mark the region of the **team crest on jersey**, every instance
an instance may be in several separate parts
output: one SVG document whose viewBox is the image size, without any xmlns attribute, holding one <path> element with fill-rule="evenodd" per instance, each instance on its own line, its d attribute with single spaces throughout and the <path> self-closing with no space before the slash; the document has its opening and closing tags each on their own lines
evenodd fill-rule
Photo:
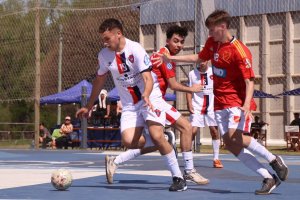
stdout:
<svg viewBox="0 0 300 200">
<path fill-rule="evenodd" d="M 235 123 L 239 123 L 241 119 L 240 116 L 234 116 L 233 120 L 234 120 Z"/>
<path fill-rule="evenodd" d="M 168 63 L 167 66 L 167 67 L 170 71 L 173 67 L 171 63 Z"/>
<path fill-rule="evenodd" d="M 159 118 L 161 114 L 161 111 L 157 109 L 155 110 L 154 111 Z"/>
<path fill-rule="evenodd" d="M 144 63 L 145 65 L 149 65 L 150 63 L 150 57 L 146 54 L 144 58 Z"/>
<path fill-rule="evenodd" d="M 246 68 L 251 68 L 252 67 L 251 64 L 250 60 L 247 58 L 245 60 Z"/>
<path fill-rule="evenodd" d="M 213 75 L 210 75 L 210 79 L 213 80 Z"/>
<path fill-rule="evenodd" d="M 219 57 L 219 54 L 218 53 L 214 53 L 214 61 L 218 61 Z"/>
<path fill-rule="evenodd" d="M 132 63 L 134 63 L 134 57 L 131 53 L 131 55 L 129 55 L 128 60 Z"/>
<path fill-rule="evenodd" d="M 227 62 L 229 62 L 229 61 L 231 54 L 230 52 L 225 51 L 222 55 L 223 60 Z"/>
</svg>

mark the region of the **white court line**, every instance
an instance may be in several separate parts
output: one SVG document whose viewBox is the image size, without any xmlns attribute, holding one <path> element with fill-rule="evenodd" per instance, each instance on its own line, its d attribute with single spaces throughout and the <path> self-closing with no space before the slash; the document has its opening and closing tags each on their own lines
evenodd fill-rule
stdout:
<svg viewBox="0 0 300 200">
<path fill-rule="evenodd" d="M 0 189 L 4 189 L 20 187 L 29 186 L 40 184 L 50 183 L 51 174 L 55 169 L 0 169 L 1 178 L 0 181 Z M 104 169 L 75 169 L 71 168 L 70 170 L 72 174 L 74 180 L 86 178 L 99 176 L 103 176 L 103 181 L 105 181 L 105 174 Z M 141 175 L 164 176 L 170 176 L 170 172 L 166 170 L 154 171 L 128 170 L 120 169 L 117 174 L 130 174 Z"/>
</svg>

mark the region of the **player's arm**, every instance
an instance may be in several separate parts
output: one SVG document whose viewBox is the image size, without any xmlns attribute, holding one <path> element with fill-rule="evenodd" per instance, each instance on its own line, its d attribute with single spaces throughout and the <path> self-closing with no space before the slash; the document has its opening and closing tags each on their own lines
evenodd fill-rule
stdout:
<svg viewBox="0 0 300 200">
<path fill-rule="evenodd" d="M 154 84 L 150 69 L 150 68 L 146 70 L 145 70 L 142 72 L 141 73 L 144 81 L 145 87 L 144 91 L 142 95 L 142 97 L 145 102 L 145 106 L 149 106 L 151 110 L 152 108 L 153 110 L 153 107 L 149 99 L 151 93 L 153 88 L 153 84 Z"/>
<path fill-rule="evenodd" d="M 102 75 L 97 75 L 94 81 L 93 82 L 92 90 L 90 98 L 87 104 L 84 108 L 82 108 L 76 112 L 76 117 L 88 117 L 88 113 L 92 108 L 96 99 L 97 99 L 99 94 L 105 83 L 107 78 L 107 73 L 106 73 Z"/>
<path fill-rule="evenodd" d="M 187 106 L 190 113 L 194 114 L 194 109 L 192 103 L 192 94 L 190 93 L 186 93 Z"/>
<path fill-rule="evenodd" d="M 189 92 L 191 93 L 195 92 L 199 92 L 203 90 L 203 86 L 199 84 L 196 84 L 191 87 L 184 86 L 184 85 L 177 82 L 175 77 L 172 77 L 167 79 L 169 86 L 172 90 L 183 92 Z"/>
<path fill-rule="evenodd" d="M 254 90 L 254 78 L 249 78 L 251 79 L 245 79 L 246 87 L 246 95 L 243 107 L 245 112 L 249 112 L 250 112 L 250 108 L 251 102 L 253 96 Z M 244 113 L 246 114 L 248 113 Z"/>
<path fill-rule="evenodd" d="M 196 63 L 200 63 L 204 61 L 205 60 L 201 60 L 198 56 L 198 54 L 183 55 L 177 56 L 173 56 L 166 54 L 154 53 L 158 56 L 153 56 L 152 60 L 153 65 L 161 66 L 163 64 L 161 63 L 178 62 Z"/>
</svg>

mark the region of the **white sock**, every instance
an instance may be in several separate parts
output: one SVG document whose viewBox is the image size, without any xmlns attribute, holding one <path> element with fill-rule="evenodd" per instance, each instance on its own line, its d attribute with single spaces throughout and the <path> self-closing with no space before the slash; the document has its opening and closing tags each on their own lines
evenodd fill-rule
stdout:
<svg viewBox="0 0 300 200">
<path fill-rule="evenodd" d="M 274 155 L 270 152 L 262 145 L 259 143 L 253 138 L 251 138 L 251 141 L 248 147 L 247 148 L 247 149 L 256 154 L 267 160 L 269 163 L 275 159 L 276 158 L 275 155 Z"/>
<path fill-rule="evenodd" d="M 218 160 L 219 158 L 219 154 L 220 140 L 218 139 L 216 140 L 212 140 L 213 151 L 214 159 L 214 160 Z"/>
<path fill-rule="evenodd" d="M 168 167 L 170 172 L 171 172 L 173 178 L 175 175 L 176 177 L 183 178 L 179 167 L 175 152 L 173 149 L 169 154 L 163 155 L 164 158 Z"/>
<path fill-rule="evenodd" d="M 249 168 L 253 171 L 257 173 L 263 177 L 264 178 L 273 178 L 272 176 L 264 166 L 260 163 L 258 161 L 251 152 L 244 148 L 244 150 L 243 148 L 237 157 L 237 158 Z"/>
<path fill-rule="evenodd" d="M 127 161 L 137 157 L 140 155 L 141 155 L 141 149 L 130 149 L 120 154 L 115 158 L 114 163 L 117 165 L 121 164 Z"/>
<path fill-rule="evenodd" d="M 194 169 L 193 156 L 192 151 L 188 151 L 190 152 L 182 152 L 182 154 L 184 162 L 184 167 L 186 172 L 188 173 L 192 170 Z"/>
</svg>

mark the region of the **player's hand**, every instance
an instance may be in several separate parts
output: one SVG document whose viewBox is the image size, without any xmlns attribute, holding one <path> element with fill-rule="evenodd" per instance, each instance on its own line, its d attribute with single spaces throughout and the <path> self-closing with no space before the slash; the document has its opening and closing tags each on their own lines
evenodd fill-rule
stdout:
<svg viewBox="0 0 300 200">
<path fill-rule="evenodd" d="M 109 115 L 105 115 L 104 118 L 109 118 Z"/>
<path fill-rule="evenodd" d="M 191 86 L 193 92 L 196 93 L 200 92 L 204 90 L 204 85 L 200 84 L 193 84 L 192 87 Z"/>
<path fill-rule="evenodd" d="M 151 57 L 151 61 L 154 66 L 160 66 L 164 63 L 168 63 L 171 62 L 170 57 L 171 56 L 167 54 L 163 54 L 155 52 L 154 52 L 152 56 Z"/>
<path fill-rule="evenodd" d="M 75 118 L 80 118 L 80 119 L 84 118 L 88 118 L 89 114 L 89 110 L 87 108 L 83 107 L 84 108 L 81 108 L 77 111 L 75 115 L 77 117 Z"/>
<path fill-rule="evenodd" d="M 194 109 L 192 104 L 187 104 L 188 110 L 191 114 L 194 114 Z"/>
<path fill-rule="evenodd" d="M 145 107 L 149 107 L 153 112 L 154 110 L 154 108 L 150 101 L 149 96 L 145 96 L 143 95 L 142 97 L 145 103 L 143 106 Z"/>
<path fill-rule="evenodd" d="M 247 105 L 245 104 L 241 107 L 240 108 L 244 113 L 245 119 L 253 119 L 253 117 L 252 113 L 250 109 L 250 105 Z"/>
</svg>

